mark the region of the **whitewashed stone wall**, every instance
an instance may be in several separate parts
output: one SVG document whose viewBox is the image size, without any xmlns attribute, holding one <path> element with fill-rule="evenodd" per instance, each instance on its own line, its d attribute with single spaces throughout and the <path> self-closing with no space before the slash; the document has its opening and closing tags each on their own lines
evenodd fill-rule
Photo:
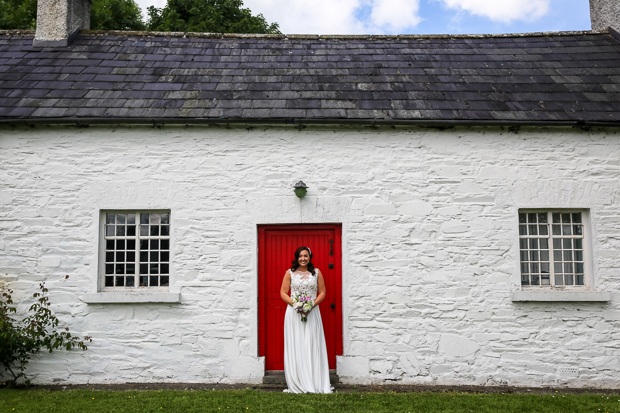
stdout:
<svg viewBox="0 0 620 413">
<path fill-rule="evenodd" d="M 33 362 L 29 371 L 37 383 L 198 382 L 261 382 L 265 363 L 257 354 L 256 224 L 272 223 L 343 222 L 344 356 L 338 358 L 338 372 L 344 382 L 553 386 L 617 388 L 620 384 L 620 133 L 605 130 L 527 129 L 517 133 L 499 129 L 455 129 L 451 130 L 401 129 L 294 128 L 144 127 L 37 127 L 0 130 L 0 283 L 15 290 L 15 296 L 24 307 L 41 280 L 50 287 L 54 312 L 75 332 L 94 336 L 89 351 L 59 351 Z M 594 288 L 612 293 L 611 303 L 512 303 L 510 293 L 519 289 L 517 210 L 525 207 L 590 208 L 593 239 Z M 172 210 L 173 259 L 170 291 L 182 294 L 180 304 L 85 304 L 83 296 L 96 292 L 99 210 L 167 208 Z M 290 187 L 301 178 L 311 187 L 306 198 L 299 201 Z"/>
</svg>

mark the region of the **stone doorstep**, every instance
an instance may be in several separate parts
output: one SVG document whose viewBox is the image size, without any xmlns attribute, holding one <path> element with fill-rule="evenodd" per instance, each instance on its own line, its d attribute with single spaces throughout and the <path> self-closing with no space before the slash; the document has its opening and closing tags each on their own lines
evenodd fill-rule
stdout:
<svg viewBox="0 0 620 413">
<path fill-rule="evenodd" d="M 266 371 L 263 380 L 263 387 L 268 386 L 276 386 L 286 388 L 286 382 L 284 374 L 284 371 Z M 330 370 L 330 383 L 334 386 L 340 384 L 339 377 L 336 373 L 336 370 Z"/>
</svg>

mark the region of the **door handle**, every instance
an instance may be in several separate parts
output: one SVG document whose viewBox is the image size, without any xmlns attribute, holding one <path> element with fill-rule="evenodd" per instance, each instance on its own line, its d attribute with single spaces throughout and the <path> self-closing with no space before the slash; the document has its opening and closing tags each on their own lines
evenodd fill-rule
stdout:
<svg viewBox="0 0 620 413">
<path fill-rule="evenodd" d="M 331 240 L 327 241 L 330 243 L 330 251 L 329 255 L 332 256 L 334 255 L 333 248 L 334 240 L 329 239 Z"/>
<path fill-rule="evenodd" d="M 335 303 L 331 303 L 330 307 L 333 309 L 335 309 L 336 306 Z"/>
</svg>

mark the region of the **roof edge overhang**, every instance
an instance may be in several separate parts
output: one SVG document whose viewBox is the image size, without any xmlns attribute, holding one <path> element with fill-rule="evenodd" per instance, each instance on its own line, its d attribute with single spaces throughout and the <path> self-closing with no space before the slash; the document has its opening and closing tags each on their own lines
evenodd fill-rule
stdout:
<svg viewBox="0 0 620 413">
<path fill-rule="evenodd" d="M 424 120 L 420 119 L 410 120 L 382 119 L 313 119 L 291 118 L 248 118 L 242 119 L 220 118 L 139 118 L 111 117 L 109 118 L 52 118 L 30 119 L 0 119 L 0 125 L 15 126 L 32 126 L 43 125 L 74 126 L 105 125 L 133 125 L 152 126 L 175 125 L 218 125 L 222 126 L 239 125 L 280 125 L 301 127 L 310 126 L 361 126 L 368 127 L 391 126 L 439 128 L 460 127 L 558 127 L 589 128 L 593 127 L 612 128 L 620 128 L 620 122 L 592 121 L 539 121 L 517 120 Z"/>
<path fill-rule="evenodd" d="M 614 34 L 615 30 L 605 30 L 561 31 L 516 33 L 482 34 L 411 34 L 389 35 L 366 34 L 362 35 L 324 35 L 302 34 L 246 34 L 224 33 L 178 32 L 140 31 L 100 30 L 80 30 L 79 34 L 94 35 L 132 36 L 161 37 L 202 38 L 229 39 L 286 39 L 349 40 L 371 39 L 376 40 L 436 39 L 499 38 L 530 37 L 555 36 L 569 36 L 595 34 Z M 0 30 L 0 35 L 35 35 L 35 30 Z"/>
</svg>

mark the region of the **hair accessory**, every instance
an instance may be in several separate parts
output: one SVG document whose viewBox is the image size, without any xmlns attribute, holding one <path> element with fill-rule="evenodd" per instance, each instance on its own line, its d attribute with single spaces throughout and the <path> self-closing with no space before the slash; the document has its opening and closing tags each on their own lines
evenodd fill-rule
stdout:
<svg viewBox="0 0 620 413">
<path fill-rule="evenodd" d="M 312 256 L 312 253 L 309 247 L 305 247 L 308 249 L 310 256 Z"/>
</svg>

